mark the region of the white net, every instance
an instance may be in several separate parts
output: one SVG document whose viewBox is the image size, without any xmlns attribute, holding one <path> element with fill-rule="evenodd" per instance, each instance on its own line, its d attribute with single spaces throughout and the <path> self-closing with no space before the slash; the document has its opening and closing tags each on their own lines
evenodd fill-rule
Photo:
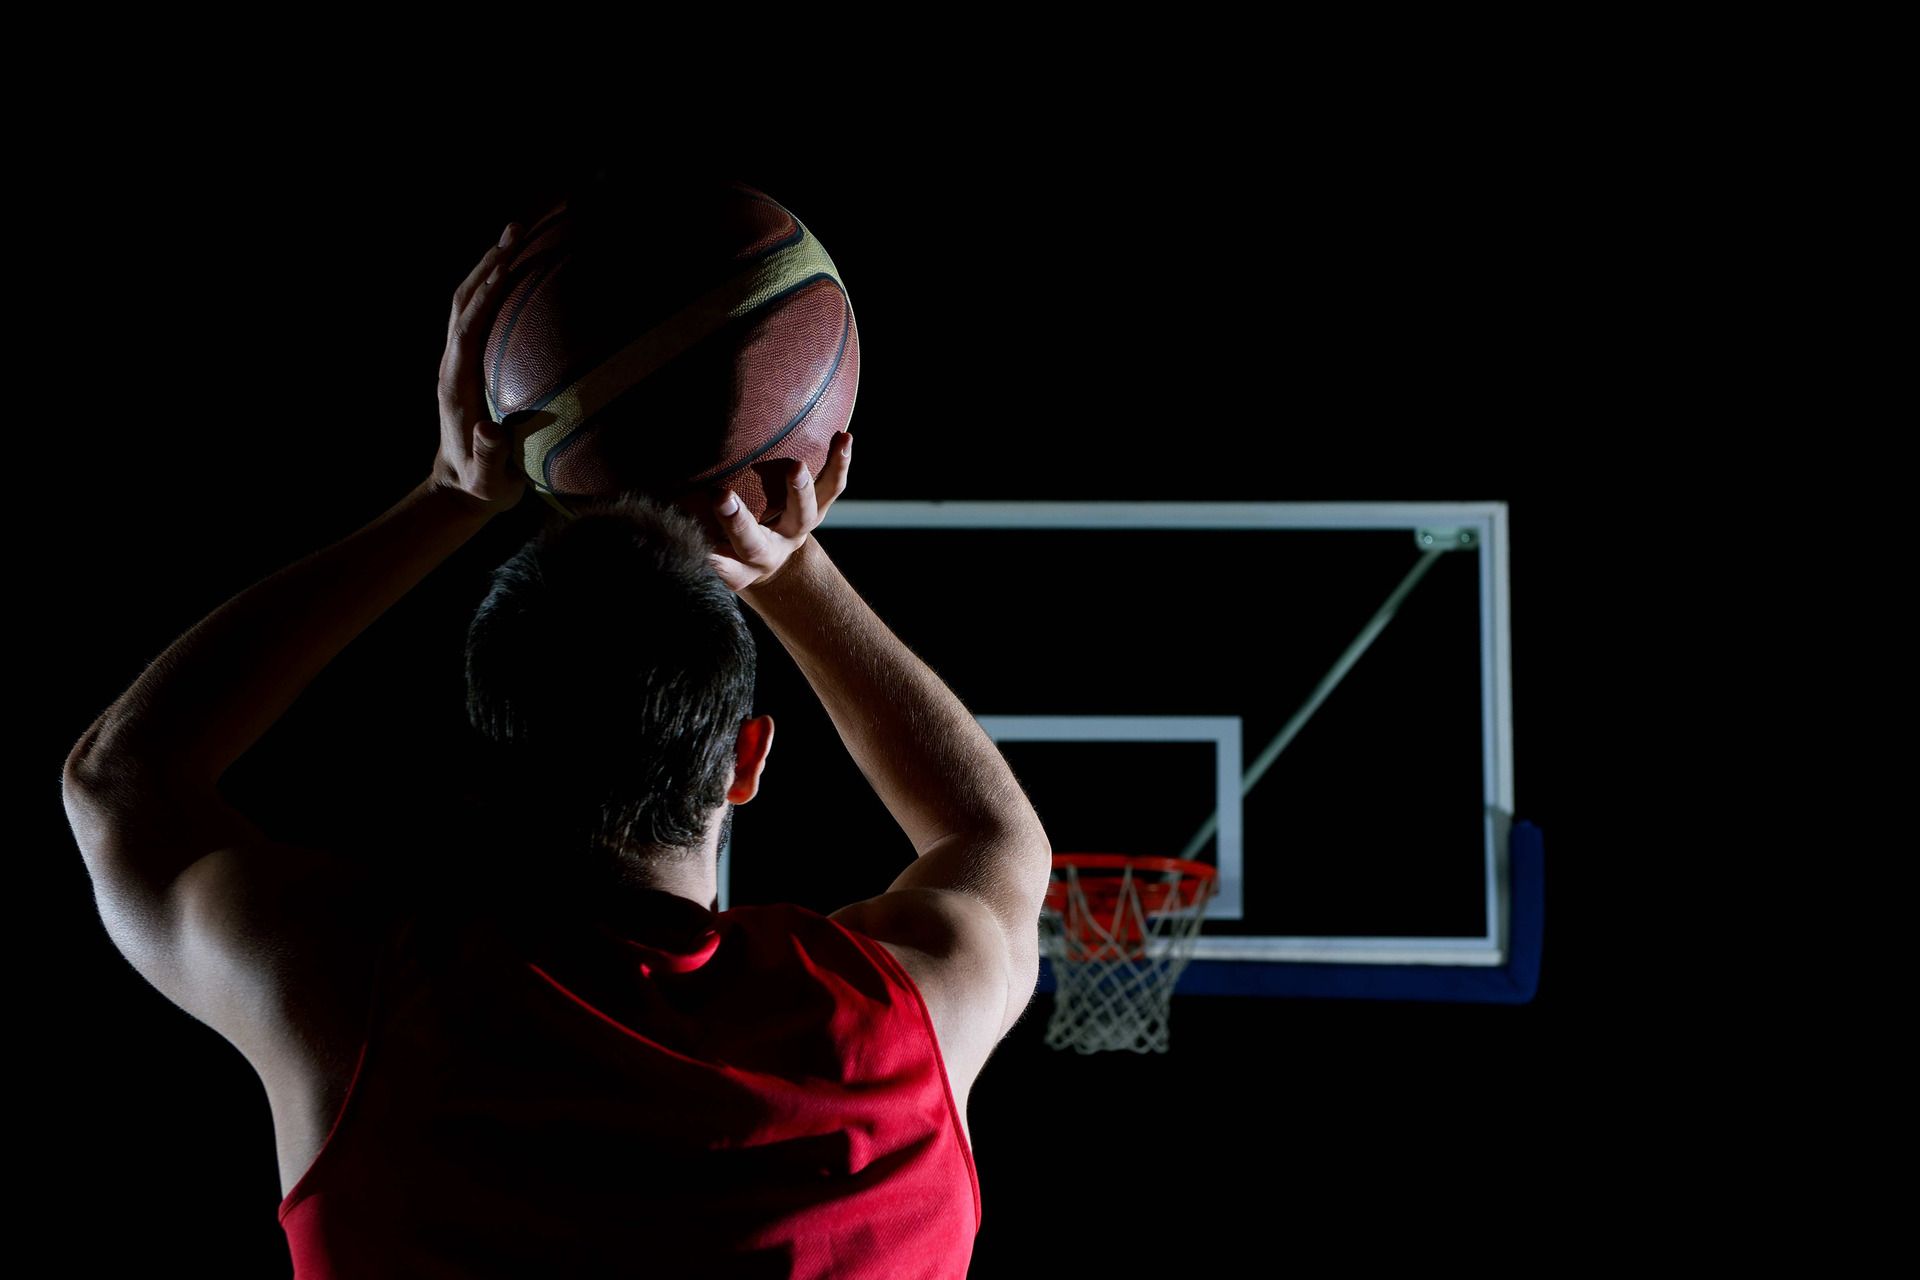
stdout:
<svg viewBox="0 0 1920 1280">
<path fill-rule="evenodd" d="M 1088 1053 L 1123 1049 L 1141 1053 L 1169 1051 L 1169 1002 L 1180 975 L 1189 962 L 1215 879 L 1212 867 L 1174 859 L 1121 857 L 1064 855 L 1055 861 L 1054 878 L 1040 921 L 1041 941 L 1055 976 L 1055 1005 L 1045 1036 L 1048 1047 Z"/>
</svg>

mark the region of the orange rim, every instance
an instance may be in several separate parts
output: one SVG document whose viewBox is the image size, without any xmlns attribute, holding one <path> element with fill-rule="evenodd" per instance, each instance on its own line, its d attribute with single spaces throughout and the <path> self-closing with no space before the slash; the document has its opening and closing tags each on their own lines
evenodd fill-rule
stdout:
<svg viewBox="0 0 1920 1280">
<path fill-rule="evenodd" d="M 1056 876 L 1046 895 L 1045 906 L 1056 915 L 1068 915 L 1070 884 L 1060 873 L 1069 868 L 1090 911 L 1071 922 L 1089 960 L 1117 959 L 1122 947 L 1129 959 L 1144 959 L 1145 945 L 1140 916 L 1168 911 L 1168 899 L 1177 899 L 1180 909 L 1189 908 L 1208 894 L 1217 878 L 1217 869 L 1207 864 L 1162 856 L 1085 853 L 1054 854 L 1052 864 Z M 1142 874 L 1133 879 L 1132 890 L 1139 898 L 1141 913 L 1121 912 L 1121 887 L 1129 870 Z M 1178 879 L 1156 879 L 1151 876 L 1177 873 Z M 1081 872 L 1097 873 L 1082 880 Z"/>
</svg>

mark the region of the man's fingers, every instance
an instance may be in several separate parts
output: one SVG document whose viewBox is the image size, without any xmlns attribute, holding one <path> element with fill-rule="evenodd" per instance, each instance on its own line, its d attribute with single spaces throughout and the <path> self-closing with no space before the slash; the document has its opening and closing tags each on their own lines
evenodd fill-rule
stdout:
<svg viewBox="0 0 1920 1280">
<path fill-rule="evenodd" d="M 452 314 L 457 319 L 465 310 L 469 301 L 493 270 L 504 262 L 506 250 L 497 246 L 488 251 L 472 269 L 457 289 L 453 297 Z"/>
<path fill-rule="evenodd" d="M 789 467 L 787 482 L 789 492 L 785 510 L 776 526 L 779 532 L 788 537 L 796 537 L 809 530 L 818 522 L 819 513 L 813 478 L 805 463 L 795 460 Z"/>
<path fill-rule="evenodd" d="M 741 560 L 751 565 L 761 552 L 764 530 L 752 518 L 745 505 L 733 491 L 727 491 L 715 508 L 716 516 Z"/>
<path fill-rule="evenodd" d="M 814 486 L 818 512 L 816 520 L 830 508 L 831 504 L 847 487 L 850 465 L 851 436 L 849 432 L 838 432 L 830 443 L 828 461 Z"/>
<path fill-rule="evenodd" d="M 464 338 L 469 336 L 483 320 L 490 320 L 497 311 L 505 272 L 505 260 L 501 257 L 489 274 L 467 298 L 464 308 L 456 313 L 452 328 L 454 334 Z M 503 249 L 494 253 L 505 253 Z"/>
<path fill-rule="evenodd" d="M 499 243 L 487 251 L 456 290 L 452 306 L 453 324 L 458 324 L 474 294 L 485 285 L 496 283 L 499 276 L 504 276 L 508 259 L 518 246 L 519 228 L 516 223 L 509 223 Z"/>
</svg>

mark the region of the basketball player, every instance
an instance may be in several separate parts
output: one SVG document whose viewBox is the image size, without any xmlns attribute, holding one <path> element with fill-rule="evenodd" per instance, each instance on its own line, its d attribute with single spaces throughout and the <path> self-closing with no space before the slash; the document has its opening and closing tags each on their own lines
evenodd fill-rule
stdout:
<svg viewBox="0 0 1920 1280">
<path fill-rule="evenodd" d="M 441 373 L 441 447 L 428 478 L 369 526 L 240 593 L 177 641 L 77 742 L 65 762 L 64 802 L 110 937 L 145 979 L 245 1054 L 266 1087 L 279 1153 L 282 1222 L 298 1277 L 963 1277 L 982 1216 L 965 1103 L 988 1054 L 1025 1011 L 1037 981 L 1037 923 L 1052 851 L 1019 785 L 978 722 L 853 592 L 813 533 L 849 480 L 851 437 L 840 432 L 817 479 L 794 463 L 784 508 L 758 524 L 735 499 L 704 512 L 625 496 L 546 529 L 497 570 L 466 640 L 469 718 L 498 761 L 500 856 L 475 874 L 402 892 L 343 856 L 273 840 L 223 801 L 215 784 L 346 644 L 526 489 L 518 441 L 485 413 L 477 365 L 513 226 L 456 290 Z M 756 651 L 740 603 L 756 611 L 807 676 L 852 755 L 917 851 L 884 892 L 826 915 L 783 903 L 717 911 L 717 866 L 734 806 L 752 801 L 771 752 L 773 718 L 752 711 Z M 817 825 L 790 834 L 788 849 L 838 857 L 829 797 Z M 725 533 L 731 555 L 714 548 L 703 518 Z"/>
</svg>

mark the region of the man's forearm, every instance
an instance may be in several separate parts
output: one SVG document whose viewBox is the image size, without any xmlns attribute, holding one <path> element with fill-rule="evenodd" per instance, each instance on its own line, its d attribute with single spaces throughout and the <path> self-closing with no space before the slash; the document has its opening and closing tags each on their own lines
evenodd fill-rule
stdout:
<svg viewBox="0 0 1920 1280">
<path fill-rule="evenodd" d="M 173 643 L 77 742 L 66 763 L 69 777 L 105 776 L 130 765 L 212 784 L 265 733 L 319 673 L 349 642 L 488 522 L 488 516 L 460 497 L 422 483 L 375 520 L 347 538 L 282 569 L 226 602 Z"/>
<path fill-rule="evenodd" d="M 773 580 L 741 593 L 783 643 L 820 698 L 854 759 L 919 853 L 953 833 L 993 827 L 1039 826 L 1039 820 L 997 746 L 942 680 L 891 632 L 840 573 L 814 535 L 796 552 Z"/>
</svg>

